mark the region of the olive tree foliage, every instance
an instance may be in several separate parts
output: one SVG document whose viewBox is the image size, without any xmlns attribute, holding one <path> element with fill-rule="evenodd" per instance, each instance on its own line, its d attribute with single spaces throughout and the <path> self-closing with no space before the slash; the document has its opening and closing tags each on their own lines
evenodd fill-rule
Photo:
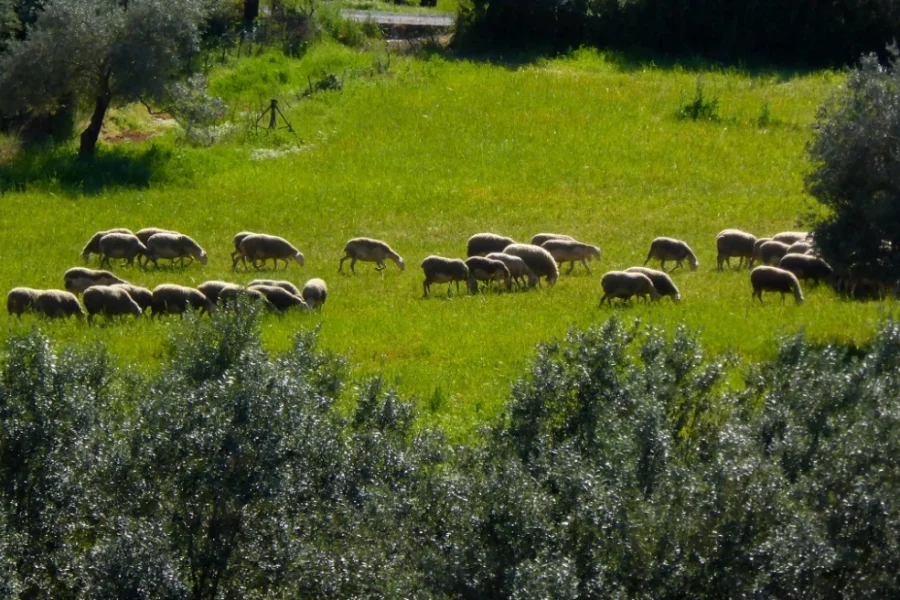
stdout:
<svg viewBox="0 0 900 600">
<path fill-rule="evenodd" d="M 0 60 L 0 111 L 11 113 L 28 111 L 47 112 L 57 109 L 61 98 L 74 97 L 91 109 L 91 118 L 80 138 L 80 156 L 93 155 L 107 109 L 114 103 L 159 98 L 190 56 L 197 51 L 204 3 L 199 0 L 130 0 L 126 3 L 116 0 L 49 0 L 25 39 L 11 42 L 6 53 Z"/>
<path fill-rule="evenodd" d="M 815 136 L 807 148 L 814 168 L 806 178 L 807 189 L 828 211 L 828 216 L 816 225 L 814 237 L 820 252 L 839 270 L 887 284 L 900 279 L 900 52 L 896 46 L 889 48 L 889 58 L 885 65 L 874 55 L 864 56 L 858 66 L 850 71 L 845 85 L 820 108 L 815 128 Z"/>
</svg>

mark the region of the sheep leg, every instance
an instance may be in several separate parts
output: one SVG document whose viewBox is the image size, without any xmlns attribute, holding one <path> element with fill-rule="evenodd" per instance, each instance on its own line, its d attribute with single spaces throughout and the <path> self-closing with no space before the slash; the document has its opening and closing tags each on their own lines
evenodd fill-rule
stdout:
<svg viewBox="0 0 900 600">
<path fill-rule="evenodd" d="M 600 307 L 602 308 L 604 301 L 607 301 L 608 299 L 608 294 L 604 294 L 601 298 L 599 306 Z"/>
<path fill-rule="evenodd" d="M 355 257 L 353 257 L 351 261 L 350 269 L 355 275 L 355 265 L 357 262 L 357 258 Z"/>
<path fill-rule="evenodd" d="M 345 260 L 346 260 L 351 257 L 348 256 L 350 255 L 345 255 L 344 257 L 340 259 L 339 268 L 339 272 L 342 272 L 342 268 Z"/>
<path fill-rule="evenodd" d="M 379 272 L 385 270 L 386 266 L 383 260 L 377 262 L 377 265 L 375 270 Z"/>
<path fill-rule="evenodd" d="M 680 260 L 678 261 L 676 261 L 676 266 L 669 271 L 671 273 L 678 269 L 678 268 L 682 267 L 682 261 Z"/>
<path fill-rule="evenodd" d="M 647 257 L 645 260 L 643 264 L 643 266 L 646 266 L 647 264 L 651 259 L 653 254 L 653 250 L 651 249 L 648 253 Z"/>
<path fill-rule="evenodd" d="M 429 289 L 429 284 L 427 278 L 423 283 L 423 297 L 428 297 Z"/>
<path fill-rule="evenodd" d="M 592 274 L 586 259 L 582 257 L 581 261 L 584 266 L 589 274 Z"/>
</svg>

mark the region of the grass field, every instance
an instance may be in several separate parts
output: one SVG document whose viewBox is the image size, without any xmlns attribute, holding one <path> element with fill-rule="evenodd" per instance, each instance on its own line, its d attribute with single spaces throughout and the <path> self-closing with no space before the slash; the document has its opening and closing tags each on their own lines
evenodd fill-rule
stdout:
<svg viewBox="0 0 900 600">
<path fill-rule="evenodd" d="M 173 228 L 195 237 L 210 253 L 209 265 L 174 269 L 115 268 L 122 277 L 149 287 L 167 281 L 195 284 L 221 278 L 245 283 L 259 274 L 230 271 L 231 236 L 242 229 L 286 236 L 306 254 L 306 267 L 292 265 L 280 275 L 299 283 L 317 275 L 327 280 L 331 294 L 322 314 L 265 318 L 264 335 L 272 350 L 286 349 L 296 331 L 320 327 L 322 346 L 347 355 L 358 375 L 382 374 L 404 394 L 418 398 L 424 420 L 462 436 L 497 414 L 513 380 L 523 373 L 537 343 L 561 337 L 572 326 L 587 326 L 617 314 L 667 326 L 685 323 L 698 331 L 710 352 L 732 350 L 749 359 L 772 355 L 777 337 L 803 330 L 816 339 L 863 340 L 893 304 L 843 302 L 825 287 L 806 290 L 807 304 L 798 307 L 771 296 L 764 307 L 752 302 L 747 272 L 715 272 L 715 233 L 736 226 L 760 235 L 794 228 L 799 215 L 814 208 L 802 188 L 804 148 L 817 107 L 842 80 L 841 74 L 722 71 L 643 64 L 583 50 L 555 59 L 490 64 L 437 57 L 388 57 L 380 50 L 357 51 L 324 42 L 297 61 L 270 53 L 212 73 L 212 89 L 230 102 L 238 128 L 208 150 L 176 144 L 171 132 L 147 141 L 106 148 L 95 166 L 87 170 L 59 157 L 21 158 L 1 168 L 2 184 L 18 189 L 0 200 L 0 286 L 61 287 L 63 270 L 81 264 L 80 249 L 94 231 L 117 226 Z M 430 254 L 464 256 L 467 237 L 486 230 L 526 241 L 537 232 L 563 232 L 602 247 L 603 257 L 588 276 L 580 266 L 550 290 L 446 298 L 440 285 L 432 298 L 422 299 L 421 260 Z M 701 260 L 699 271 L 674 274 L 685 301 L 598 309 L 600 273 L 643 263 L 650 239 L 661 234 L 688 240 Z M 103 341 L 125 364 L 138 363 L 150 368 L 168 333 L 181 326 L 177 320 L 125 322 L 98 326 L 11 319 L 0 317 L 4 330 L 23 331 L 35 324 L 63 341 Z M 405 273 L 391 265 L 381 274 L 362 264 L 356 276 L 336 273 L 344 242 L 355 235 L 386 239 L 408 262 Z M 268 98 L 279 98 L 300 139 L 282 131 L 269 136 L 247 136 L 245 124 Z M 718 122 L 677 119 L 678 107 L 693 97 L 698 76 L 720 105 Z M 299 98 L 309 82 L 332 72 L 344 80 L 344 89 Z M 116 185 L 99 190 L 101 174 Z"/>
</svg>

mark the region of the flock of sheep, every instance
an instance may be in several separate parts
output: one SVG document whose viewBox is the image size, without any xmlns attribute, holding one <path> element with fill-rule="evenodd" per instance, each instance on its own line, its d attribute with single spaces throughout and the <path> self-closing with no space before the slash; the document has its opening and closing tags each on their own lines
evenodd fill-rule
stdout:
<svg viewBox="0 0 900 600">
<path fill-rule="evenodd" d="M 64 273 L 65 290 L 39 290 L 17 286 L 7 296 L 8 313 L 19 316 L 29 310 L 48 317 L 93 316 L 140 315 L 149 310 L 156 316 L 182 313 L 191 308 L 207 313 L 242 296 L 281 312 L 290 309 L 313 310 L 325 304 L 328 289 L 323 279 L 310 279 L 301 290 L 286 280 L 256 279 L 245 286 L 223 281 L 208 281 L 194 288 L 168 283 L 151 290 L 131 284 L 108 271 L 74 267 Z M 493 233 L 479 233 L 468 239 L 466 260 L 431 255 L 422 261 L 424 295 L 428 297 L 432 284 L 465 285 L 470 293 L 478 293 L 480 282 L 485 288 L 496 282 L 500 289 L 536 287 L 543 278 L 549 286 L 556 283 L 561 265 L 569 263 L 568 274 L 580 262 L 590 274 L 588 262 L 601 256 L 600 248 L 561 234 L 540 233 L 527 244 Z M 739 257 L 738 268 L 763 263 L 750 271 L 753 296 L 762 302 L 762 292 L 792 293 L 798 305 L 804 301 L 799 280 L 817 281 L 831 277 L 833 269 L 815 254 L 807 232 L 782 232 L 770 238 L 759 238 L 737 229 L 725 229 L 716 238 L 718 269 Z M 643 265 L 605 273 L 600 280 L 603 294 L 599 305 L 617 298 L 627 301 L 634 296 L 655 301 L 666 295 L 678 303 L 682 296 L 669 274 L 687 262 L 692 271 L 700 264 L 687 242 L 661 236 L 653 240 Z M 172 231 L 149 227 L 134 233 L 124 228 L 97 232 L 83 248 L 82 257 L 87 262 L 94 253 L 100 257 L 100 266 L 110 266 L 114 258 L 144 266 L 166 259 L 184 266 L 186 260 L 207 264 L 207 254 L 191 237 Z M 232 266 L 264 268 L 271 259 L 275 269 L 282 260 L 286 269 L 291 259 L 303 267 L 304 255 L 285 239 L 272 235 L 242 232 L 233 237 Z M 354 238 L 346 244 L 338 271 L 349 259 L 351 272 L 359 261 L 374 262 L 378 271 L 384 270 L 389 259 L 403 271 L 406 262 L 387 243 L 369 238 Z M 652 260 L 659 260 L 661 271 L 645 267 Z M 667 273 L 666 262 L 676 263 Z"/>
</svg>

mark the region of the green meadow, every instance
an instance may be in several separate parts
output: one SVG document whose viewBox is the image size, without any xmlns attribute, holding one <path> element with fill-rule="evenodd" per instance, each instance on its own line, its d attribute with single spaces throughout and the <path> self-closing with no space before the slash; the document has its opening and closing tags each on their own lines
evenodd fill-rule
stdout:
<svg viewBox="0 0 900 600">
<path fill-rule="evenodd" d="M 660 65 L 582 49 L 557 58 L 484 62 L 434 55 L 414 57 L 319 43 L 300 60 L 269 52 L 213 69 L 210 89 L 229 103 L 231 127 L 223 127 L 209 148 L 186 145 L 177 131 L 134 106 L 117 112 L 108 122 L 106 142 L 94 166 L 77 165 L 73 150 L 21 153 L 0 167 L 0 239 L 0 286 L 61 287 L 64 270 L 82 264 L 80 249 L 95 231 L 113 227 L 164 227 L 190 234 L 209 252 L 209 264 L 177 268 L 113 267 L 117 275 L 150 288 L 165 281 L 193 285 L 215 278 L 243 283 L 257 277 L 282 277 L 300 284 L 315 276 L 327 280 L 330 298 L 321 313 L 264 317 L 264 339 L 273 351 L 286 349 L 297 331 L 319 329 L 321 346 L 346 356 L 356 376 L 380 375 L 418 403 L 423 421 L 444 427 L 454 436 L 464 436 L 498 414 L 514 380 L 524 374 L 537 344 L 560 338 L 571 328 L 600 323 L 613 314 L 671 328 L 682 323 L 697 331 L 708 352 L 732 352 L 745 360 L 772 357 L 779 337 L 803 331 L 814 340 L 864 341 L 894 304 L 847 302 L 825 287 L 807 288 L 804 306 L 769 295 L 764 306 L 753 304 L 747 271 L 715 271 L 715 235 L 731 226 L 762 235 L 797 228 L 800 216 L 816 212 L 804 190 L 805 148 L 817 108 L 842 81 L 842 73 L 762 71 Z M 561 232 L 602 247 L 602 259 L 561 278 L 555 287 L 507 294 L 446 295 L 446 286 L 434 285 L 431 298 L 423 299 L 420 260 L 431 254 L 464 258 L 467 237 L 488 230 L 527 242 L 537 232 Z M 700 269 L 673 274 L 685 300 L 598 308 L 601 273 L 643 263 L 651 238 L 662 235 L 686 239 L 700 258 Z M 121 365 L 152 370 L 166 341 L 178 335 L 180 319 L 141 319 L 95 325 L 12 318 L 2 315 L 0 328 L 18 332 L 37 326 L 64 343 L 105 343 Z M 306 264 L 274 273 L 231 270 L 231 236 L 244 229 L 287 237 L 305 254 Z M 384 239 L 407 260 L 406 271 L 360 263 L 356 275 L 337 272 L 345 241 L 358 235 Z M 276 98 L 295 131 L 258 132 L 250 125 L 270 98 Z M 677 110 L 693 99 L 699 78 L 707 98 L 718 100 L 717 120 L 680 119 Z M 303 96 L 309 86 L 332 73 L 344 88 Z"/>
</svg>

